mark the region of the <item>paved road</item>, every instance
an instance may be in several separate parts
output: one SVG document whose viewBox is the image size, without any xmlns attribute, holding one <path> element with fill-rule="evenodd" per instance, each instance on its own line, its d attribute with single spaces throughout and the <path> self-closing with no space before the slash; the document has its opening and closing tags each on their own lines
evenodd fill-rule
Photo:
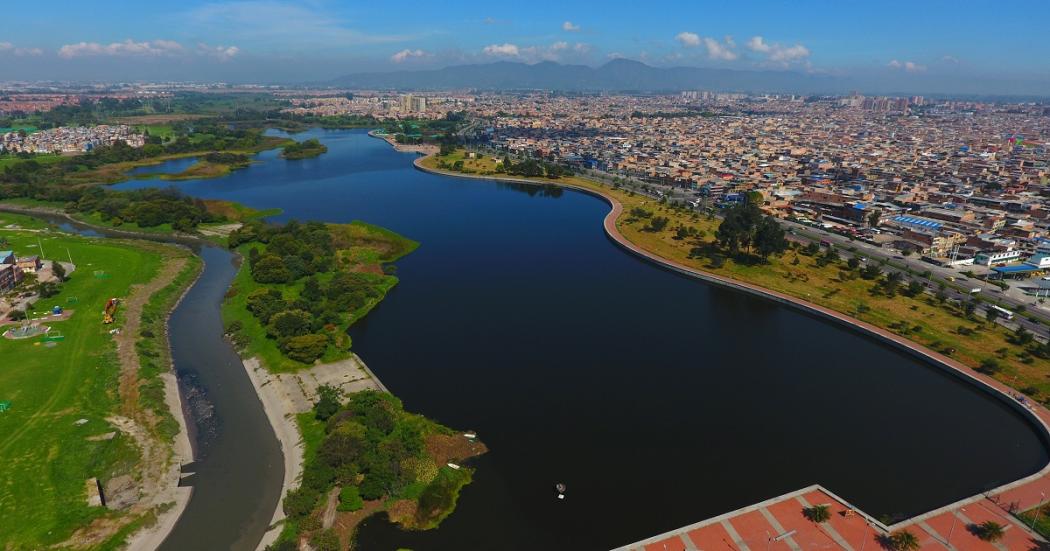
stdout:
<svg viewBox="0 0 1050 551">
<path fill-rule="evenodd" d="M 894 268 L 905 273 L 906 281 L 929 271 L 930 277 L 925 278 L 930 293 L 935 294 L 940 283 L 946 284 L 945 294 L 951 299 L 966 302 L 978 297 L 983 300 L 976 314 L 983 320 L 987 308 L 983 301 L 999 303 L 1002 307 L 1017 313 L 1012 322 L 999 318 L 999 323 L 1013 330 L 1019 325 L 1023 326 L 1042 340 L 1050 338 L 1050 303 L 1041 305 L 1035 298 L 1025 295 L 1020 289 L 1020 281 L 1009 281 L 1010 289 L 1003 291 L 998 287 L 985 281 L 964 276 L 961 272 L 971 270 L 979 273 L 983 267 L 966 266 L 959 268 L 943 267 L 925 262 L 916 257 L 906 257 L 895 251 L 849 238 L 838 234 L 781 219 L 782 226 L 791 232 L 794 238 L 805 241 L 827 241 L 844 251 L 854 247 L 857 254 L 872 261 L 885 263 L 887 269 Z M 616 178 L 639 193 L 658 199 L 662 197 L 670 201 L 689 203 L 701 199 L 698 191 L 592 170 L 583 170 L 580 175 L 611 183 Z M 491 148 L 474 147 L 483 153 L 498 156 L 504 154 Z M 1029 317 L 1034 315 L 1043 320 L 1043 324 L 1030 321 Z M 970 291 L 978 286 L 982 290 L 975 294 Z"/>
</svg>

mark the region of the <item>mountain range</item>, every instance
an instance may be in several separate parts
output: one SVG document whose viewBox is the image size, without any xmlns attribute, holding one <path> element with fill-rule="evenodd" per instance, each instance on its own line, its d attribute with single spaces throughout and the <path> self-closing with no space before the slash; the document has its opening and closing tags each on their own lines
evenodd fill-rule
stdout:
<svg viewBox="0 0 1050 551">
<path fill-rule="evenodd" d="M 356 73 L 337 78 L 330 84 L 355 89 L 408 89 L 429 90 L 467 88 L 485 90 L 529 90 L 662 92 L 690 90 L 790 93 L 841 93 L 848 90 L 849 84 L 846 79 L 834 76 L 787 71 L 738 70 L 690 67 L 654 67 L 638 61 L 623 59 L 614 59 L 600 66 L 569 65 L 548 61 L 532 64 L 504 61 L 482 64 L 457 65 L 439 69 Z"/>
</svg>

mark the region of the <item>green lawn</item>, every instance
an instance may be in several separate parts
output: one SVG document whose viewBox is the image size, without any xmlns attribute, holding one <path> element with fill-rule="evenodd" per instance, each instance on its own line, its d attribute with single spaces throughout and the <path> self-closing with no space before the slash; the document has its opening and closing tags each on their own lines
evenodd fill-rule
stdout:
<svg viewBox="0 0 1050 551">
<path fill-rule="evenodd" d="M 31 160 L 41 164 L 49 164 L 57 162 L 67 157 L 61 155 L 49 154 L 38 154 L 40 155 L 35 155 L 29 159 L 25 159 L 15 156 L 6 156 L 0 157 L 0 170 L 1 170 L 7 167 Z"/>
<path fill-rule="evenodd" d="M 90 441 L 86 438 L 115 430 L 105 419 L 118 405 L 117 386 L 118 366 L 109 326 L 102 325 L 99 314 L 108 298 L 127 296 L 131 284 L 145 282 L 155 275 L 162 260 L 161 249 L 147 250 L 134 245 L 57 233 L 4 229 L 11 223 L 27 228 L 40 228 L 42 224 L 25 217 L 0 212 L 0 234 L 17 254 L 38 254 L 38 239 L 47 257 L 72 258 L 77 267 L 58 296 L 39 302 L 37 311 L 60 305 L 75 311 L 70 319 L 51 324 L 66 337 L 53 348 L 46 348 L 38 338 L 16 341 L 0 338 L 0 400 L 11 400 L 12 408 L 0 417 L 0 549 L 40 548 L 66 540 L 74 530 L 97 517 L 112 514 L 101 508 L 89 508 L 85 501 L 84 480 L 93 477 L 104 479 L 119 473 L 134 473 L 138 454 L 130 439 L 119 433 L 110 441 Z M 92 274 L 103 269 L 109 277 L 99 278 Z"/>
</svg>

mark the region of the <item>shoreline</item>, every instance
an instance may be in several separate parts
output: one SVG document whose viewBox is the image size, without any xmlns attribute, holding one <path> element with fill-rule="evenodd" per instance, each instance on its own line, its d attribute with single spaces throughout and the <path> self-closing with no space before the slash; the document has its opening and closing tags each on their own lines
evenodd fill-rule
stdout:
<svg viewBox="0 0 1050 551">
<path fill-rule="evenodd" d="M 194 486 L 178 486 L 182 478 L 182 467 L 195 460 L 195 449 L 189 434 L 189 414 L 175 374 L 175 369 L 170 340 L 169 323 L 172 314 L 199 281 L 204 271 L 203 258 L 201 267 L 193 279 L 182 290 L 179 296 L 165 314 L 164 339 L 169 355 L 169 370 L 159 375 L 164 385 L 164 401 L 169 411 L 179 426 L 179 432 L 170 444 L 171 463 L 168 467 L 169 474 L 173 480 L 174 486 L 165 491 L 174 495 L 173 507 L 159 513 L 153 523 L 129 534 L 122 548 L 132 551 L 152 551 L 158 548 L 174 528 L 192 497 Z M 170 236 L 150 234 L 102 227 L 78 220 L 61 210 L 38 207 L 23 207 L 16 205 L 0 204 L 0 211 L 30 216 L 59 217 L 87 228 L 116 234 L 123 238 L 169 243 L 175 246 L 187 247 L 187 241 L 205 246 L 208 242 L 191 235 L 177 233 Z"/>
<path fill-rule="evenodd" d="M 534 185 L 553 185 L 578 191 L 603 200 L 610 206 L 610 210 L 603 219 L 603 230 L 609 239 L 626 251 L 661 268 L 726 288 L 760 297 L 839 324 L 901 350 L 998 399 L 1017 412 L 1032 425 L 1050 454 L 1050 410 L 1035 402 L 1026 408 L 1013 397 L 1014 389 L 990 377 L 978 373 L 959 362 L 907 339 L 876 326 L 828 308 L 782 293 L 681 264 L 650 252 L 634 244 L 619 232 L 616 222 L 623 212 L 623 205 L 615 197 L 598 190 L 553 180 L 548 182 L 518 178 L 462 174 L 426 167 L 421 163 L 428 156 L 414 158 L 413 165 L 417 170 L 441 176 L 493 181 L 504 181 Z M 1050 486 L 1050 460 L 1040 470 L 1022 478 L 956 501 L 931 511 L 918 514 L 888 526 L 873 518 L 869 519 L 887 532 L 915 523 L 943 511 L 1018 489 L 1028 484 L 1042 482 Z"/>
<path fill-rule="evenodd" d="M 283 501 L 288 492 L 297 487 L 303 473 L 304 461 L 304 447 L 296 416 L 311 409 L 316 388 L 323 384 L 329 384 L 348 392 L 354 392 L 368 388 L 389 392 L 369 368 L 355 353 L 349 359 L 326 364 L 320 364 L 292 373 L 270 373 L 256 357 L 241 358 L 241 362 L 261 402 L 267 418 L 280 445 L 284 459 L 284 474 L 280 496 L 267 529 L 256 548 L 260 551 L 275 541 L 282 532 L 284 518 Z M 352 373 L 355 368 L 361 371 L 362 377 L 354 378 Z"/>
<path fill-rule="evenodd" d="M 165 402 L 179 426 L 179 432 L 175 437 L 172 450 L 172 464 L 179 466 L 173 491 L 176 495 L 174 506 L 158 515 L 155 523 L 134 533 L 129 537 L 125 547 L 129 551 L 151 551 L 157 549 L 169 535 L 181 517 L 193 495 L 194 486 L 178 486 L 182 478 L 182 467 L 195 461 L 195 448 L 188 432 L 189 414 L 175 374 L 175 369 L 170 340 L 169 321 L 174 310 L 179 307 L 189 292 L 199 281 L 204 271 L 203 258 L 201 266 L 194 278 L 182 291 L 165 316 L 165 342 L 170 354 L 169 371 L 160 375 L 164 383 Z"/>
<path fill-rule="evenodd" d="M 437 153 L 441 148 L 430 144 L 400 144 L 388 135 L 376 133 L 376 130 L 370 130 L 367 134 L 371 137 L 384 140 L 398 152 L 411 152 L 426 155 L 431 155 Z"/>
</svg>

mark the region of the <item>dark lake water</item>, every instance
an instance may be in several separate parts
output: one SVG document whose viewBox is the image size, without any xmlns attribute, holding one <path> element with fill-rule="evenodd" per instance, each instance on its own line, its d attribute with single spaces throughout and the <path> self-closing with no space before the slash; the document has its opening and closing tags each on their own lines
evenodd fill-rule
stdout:
<svg viewBox="0 0 1050 551">
<path fill-rule="evenodd" d="M 183 158 L 170 160 L 159 164 L 137 167 L 129 171 L 128 174 L 133 175 L 145 175 L 174 174 L 182 172 L 189 168 L 197 162 L 197 158 L 193 157 Z"/>
<path fill-rule="evenodd" d="M 601 221 L 609 207 L 584 194 L 434 176 L 412 169 L 412 157 L 358 131 L 313 131 L 295 138 L 318 137 L 330 153 L 307 161 L 283 161 L 273 151 L 259 155 L 261 162 L 222 179 L 178 182 L 177 187 L 194 196 L 234 200 L 258 208 L 282 207 L 281 217 L 342 222 L 358 219 L 382 225 L 421 242 L 421 248 L 398 263 L 400 284 L 370 316 L 351 331 L 356 351 L 408 408 L 456 428 L 476 430 L 492 452 L 475 460 L 475 482 L 463 491 L 457 511 L 436 531 L 406 534 L 379 518 L 368 521 L 358 533 L 361 549 L 600 549 L 621 545 L 818 482 L 874 515 L 912 515 L 1035 472 L 1047 462 L 1047 452 L 1036 430 L 1009 407 L 923 363 L 860 334 L 764 300 L 718 288 L 665 271 L 623 252 L 602 233 Z M 223 507 L 246 509 L 241 517 L 248 524 L 259 493 L 228 487 Z M 266 423 L 246 397 L 243 404 L 215 404 L 219 429 L 245 406 L 250 423 Z M 226 529 L 202 515 L 182 520 L 204 542 Z M 557 502 L 550 491 L 556 480 L 568 484 L 568 499 Z M 155 181 L 131 181 L 122 188 L 158 185 Z"/>
</svg>

